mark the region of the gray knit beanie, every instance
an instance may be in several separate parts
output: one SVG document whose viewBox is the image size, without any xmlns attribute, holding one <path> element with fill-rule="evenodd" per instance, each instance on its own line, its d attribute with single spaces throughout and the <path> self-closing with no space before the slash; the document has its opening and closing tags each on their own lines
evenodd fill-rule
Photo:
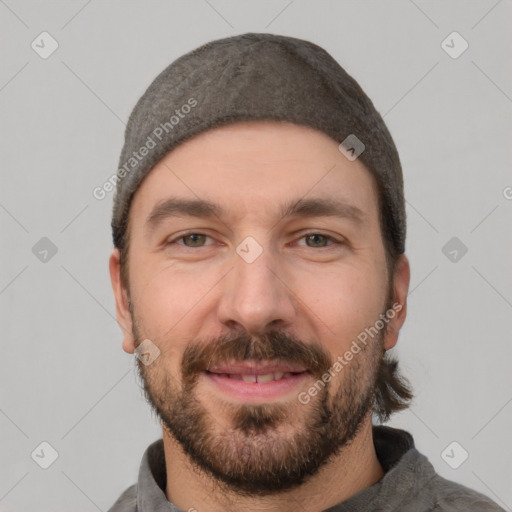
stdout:
<svg viewBox="0 0 512 512">
<path fill-rule="evenodd" d="M 159 74 L 139 100 L 129 118 L 117 173 L 112 222 L 113 245 L 121 250 L 124 246 L 130 206 L 134 195 L 143 179 L 164 156 L 179 144 L 206 130 L 237 121 L 258 120 L 283 120 L 314 128 L 328 135 L 338 143 L 341 151 L 350 159 L 359 158 L 376 179 L 380 196 L 380 223 L 387 234 L 384 242 L 395 255 L 405 252 L 406 220 L 402 172 L 398 154 L 392 138 L 381 117 L 355 80 L 322 48 L 306 40 L 265 33 L 248 33 L 209 42 L 177 59 Z"/>
</svg>

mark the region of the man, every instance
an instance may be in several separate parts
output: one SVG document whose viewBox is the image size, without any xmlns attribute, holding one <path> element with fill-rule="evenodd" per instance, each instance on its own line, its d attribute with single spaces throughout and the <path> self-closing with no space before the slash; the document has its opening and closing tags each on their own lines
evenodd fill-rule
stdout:
<svg viewBox="0 0 512 512">
<path fill-rule="evenodd" d="M 372 412 L 384 422 L 393 412 L 407 407 L 413 393 L 386 352 L 394 346 L 405 319 L 410 273 L 405 251 L 406 226 L 402 174 L 398 153 L 384 122 L 360 87 L 324 50 L 307 41 L 275 35 L 250 33 L 208 43 L 175 61 L 157 77 L 139 101 L 129 119 L 117 179 L 112 224 L 115 249 L 109 261 L 119 323 L 124 332 L 123 350 L 136 354 L 146 396 L 162 422 L 163 438 L 149 446 L 141 464 L 138 483 L 125 491 L 110 511 L 346 511 L 497 511 L 502 509 L 483 495 L 438 476 L 427 459 L 416 450 L 410 433 L 372 423 Z"/>
</svg>

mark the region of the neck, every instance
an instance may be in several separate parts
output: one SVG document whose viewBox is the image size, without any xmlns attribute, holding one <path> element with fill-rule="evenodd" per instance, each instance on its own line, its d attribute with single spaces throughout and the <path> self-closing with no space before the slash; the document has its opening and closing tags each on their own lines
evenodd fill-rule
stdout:
<svg viewBox="0 0 512 512">
<path fill-rule="evenodd" d="M 188 457 L 170 434 L 164 429 L 163 436 L 167 475 L 166 496 L 174 505 L 186 511 L 193 510 L 207 510 L 213 512 L 239 511 L 292 512 L 297 510 L 296 503 L 300 503 L 302 509 L 314 512 L 319 512 L 342 502 L 377 482 L 385 475 L 376 455 L 373 442 L 371 416 L 368 416 L 363 426 L 354 440 L 341 451 L 339 455 L 320 469 L 318 473 L 297 488 L 278 494 L 262 497 L 241 497 L 235 492 L 227 491 L 208 475 L 193 467 Z"/>
</svg>

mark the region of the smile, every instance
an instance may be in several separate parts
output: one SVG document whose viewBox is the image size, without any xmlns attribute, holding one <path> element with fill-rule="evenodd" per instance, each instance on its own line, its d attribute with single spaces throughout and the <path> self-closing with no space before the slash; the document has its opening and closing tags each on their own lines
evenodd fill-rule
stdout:
<svg viewBox="0 0 512 512">
<path fill-rule="evenodd" d="M 214 388 L 216 392 L 231 400 L 253 403 L 267 403 L 271 401 L 287 399 L 295 396 L 301 389 L 305 379 L 309 377 L 309 372 L 303 367 L 280 363 L 250 362 L 243 362 L 216 366 L 208 369 L 202 374 L 209 386 Z"/>
</svg>

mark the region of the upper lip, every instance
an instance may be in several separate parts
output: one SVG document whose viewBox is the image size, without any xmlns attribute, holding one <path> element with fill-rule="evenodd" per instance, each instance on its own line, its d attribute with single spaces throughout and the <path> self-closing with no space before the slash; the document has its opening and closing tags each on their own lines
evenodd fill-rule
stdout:
<svg viewBox="0 0 512 512">
<path fill-rule="evenodd" d="M 247 361 L 227 364 L 216 365 L 206 369 L 211 373 L 241 375 L 262 375 L 279 372 L 301 373 L 307 371 L 304 367 L 288 363 L 272 362 L 253 362 Z"/>
</svg>

